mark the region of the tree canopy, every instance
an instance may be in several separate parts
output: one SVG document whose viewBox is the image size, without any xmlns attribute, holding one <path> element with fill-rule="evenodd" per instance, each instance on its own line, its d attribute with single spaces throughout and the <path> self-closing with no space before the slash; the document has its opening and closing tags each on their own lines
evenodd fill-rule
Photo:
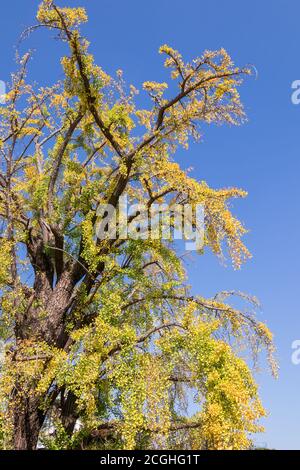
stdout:
<svg viewBox="0 0 300 470">
<path fill-rule="evenodd" d="M 229 200 L 246 196 L 246 192 L 237 188 L 213 189 L 204 181 L 197 181 L 174 160 L 179 147 L 187 149 L 191 140 L 200 140 L 204 126 L 210 124 L 240 124 L 245 117 L 237 89 L 248 69 L 236 67 L 225 50 L 207 51 L 188 63 L 178 51 L 164 44 L 160 49 L 171 77 L 167 82 L 146 81 L 142 91 L 148 95 L 148 107 L 140 110 L 136 104 L 137 88 L 126 85 L 120 69 L 113 78 L 94 62 L 87 39 L 82 36 L 79 26 L 88 19 L 84 8 L 60 8 L 52 0 L 44 0 L 38 9 L 37 24 L 28 29 L 25 36 L 40 28 L 53 31 L 69 52 L 61 60 L 64 76 L 62 81 L 40 88 L 27 82 L 30 53 L 18 58 L 19 68 L 13 75 L 4 106 L 0 107 L 0 217 L 1 223 L 0 254 L 0 332 L 5 345 L 5 353 L 1 362 L 0 435 L 2 448 L 35 449 L 39 444 L 51 449 L 97 448 L 246 449 L 251 445 L 251 434 L 260 431 L 259 419 L 265 415 L 251 370 L 242 354 L 245 345 L 254 357 L 265 347 L 272 361 L 272 335 L 266 326 L 254 318 L 251 305 L 243 311 L 234 308 L 229 301 L 234 292 L 223 292 L 210 299 L 191 295 L 183 259 L 171 239 L 149 239 L 97 238 L 95 228 L 99 204 L 109 204 L 116 208 L 124 193 L 131 204 L 142 202 L 150 210 L 154 203 L 202 204 L 205 215 L 204 245 L 198 254 L 211 250 L 218 256 L 230 256 L 236 269 L 251 255 L 241 240 L 246 230 L 230 211 Z M 255 300 L 241 294 L 245 302 L 255 304 Z M 131 215 L 128 224 L 136 217 Z"/>
</svg>

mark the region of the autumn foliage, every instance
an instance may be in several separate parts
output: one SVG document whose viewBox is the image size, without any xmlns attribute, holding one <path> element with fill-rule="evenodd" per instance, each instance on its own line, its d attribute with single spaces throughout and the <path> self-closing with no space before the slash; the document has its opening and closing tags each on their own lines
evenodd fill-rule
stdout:
<svg viewBox="0 0 300 470">
<path fill-rule="evenodd" d="M 265 415 L 250 368 L 240 352 L 247 347 L 255 357 L 262 347 L 272 354 L 272 335 L 264 324 L 257 322 L 250 309 L 241 312 L 229 305 L 231 293 L 223 292 L 210 299 L 190 295 L 184 264 L 171 240 L 118 239 L 98 240 L 94 230 L 98 204 L 108 203 L 116 207 L 121 196 L 126 193 L 131 203 L 142 202 L 150 208 L 154 202 L 202 204 L 205 209 L 205 245 L 199 256 L 210 249 L 218 256 L 230 256 L 236 269 L 251 255 L 241 240 L 246 228 L 230 213 L 229 200 L 247 195 L 238 188 L 212 189 L 205 182 L 194 179 L 173 160 L 179 147 L 187 149 L 190 141 L 201 139 L 203 124 L 241 124 L 244 114 L 237 88 L 249 70 L 236 67 L 225 50 L 209 51 L 187 63 L 178 51 L 166 45 L 159 48 L 171 76 L 168 83 L 144 82 L 142 93 L 148 94 L 149 106 L 141 110 L 135 105 L 136 87 L 125 85 L 121 70 L 113 78 L 95 64 L 87 40 L 80 34 L 80 24 L 88 20 L 84 8 L 59 8 L 50 0 L 43 0 L 37 14 L 38 23 L 25 34 L 32 34 L 39 28 L 51 30 L 70 50 L 61 60 L 65 80 L 39 89 L 27 82 L 30 53 L 19 59 L 19 70 L 13 75 L 5 106 L 0 107 L 0 211 L 1 227 L 0 250 L 0 332 L 5 345 L 5 353 L 1 362 L 0 435 L 2 448 L 35 449 L 37 445 L 52 449 L 96 448 L 245 449 L 251 445 L 251 434 L 260 431 L 259 419 Z"/>
</svg>

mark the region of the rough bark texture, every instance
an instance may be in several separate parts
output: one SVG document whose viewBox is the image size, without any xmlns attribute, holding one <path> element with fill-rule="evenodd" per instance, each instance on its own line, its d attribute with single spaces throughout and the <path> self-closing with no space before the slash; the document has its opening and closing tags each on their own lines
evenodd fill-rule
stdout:
<svg viewBox="0 0 300 470">
<path fill-rule="evenodd" d="M 24 397 L 19 406 L 15 409 L 14 416 L 14 449 L 19 450 L 35 450 L 37 446 L 40 429 L 44 421 L 44 414 L 39 408 L 39 400 L 34 397 L 30 398 Z"/>
<path fill-rule="evenodd" d="M 70 305 L 70 300 L 76 281 L 72 275 L 70 267 L 64 271 L 54 286 L 53 266 L 50 259 L 44 253 L 43 242 L 29 247 L 32 249 L 31 256 L 33 264 L 36 268 L 33 291 L 28 301 L 27 311 L 17 319 L 15 331 L 17 343 L 26 340 L 42 340 L 53 346 L 64 348 L 68 339 L 65 329 L 65 315 Z M 15 404 L 13 413 L 14 437 L 14 448 L 18 450 L 31 450 L 36 448 L 40 431 L 45 419 L 45 413 L 40 407 L 43 397 L 37 396 L 34 390 L 35 383 L 27 390 L 22 390 L 22 386 L 16 381 L 15 386 L 16 393 L 13 398 Z M 62 409 L 62 418 L 68 432 L 72 433 L 75 423 L 72 413 L 75 401 L 68 397 Z M 48 315 L 40 315 L 43 310 Z M 18 348 L 15 353 L 18 358 Z M 23 360 L 21 355 L 18 360 Z"/>
</svg>

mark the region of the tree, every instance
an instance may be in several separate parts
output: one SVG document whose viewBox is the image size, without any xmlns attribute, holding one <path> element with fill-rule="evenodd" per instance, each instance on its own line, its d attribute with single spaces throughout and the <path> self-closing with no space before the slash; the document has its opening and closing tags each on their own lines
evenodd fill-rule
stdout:
<svg viewBox="0 0 300 470">
<path fill-rule="evenodd" d="M 1 311 L 1 335 L 6 346 L 1 368 L 1 440 L 3 448 L 35 449 L 39 441 L 49 448 L 148 448 L 160 446 L 175 448 L 242 449 L 250 446 L 250 434 L 261 429 L 257 421 L 264 413 L 250 369 L 240 354 L 240 346 L 248 342 L 254 356 L 263 346 L 272 354 L 272 335 L 264 324 L 257 322 L 252 314 L 235 309 L 225 300 L 234 293 L 224 292 L 211 299 L 191 296 L 182 260 L 171 240 L 138 237 L 123 239 L 118 231 L 115 238 L 98 238 L 95 230 L 99 205 L 107 204 L 117 208 L 121 197 L 126 193 L 130 203 L 143 202 L 149 212 L 155 203 L 202 205 L 205 211 L 204 247 L 221 256 L 226 246 L 236 268 L 251 255 L 241 240 L 246 228 L 229 211 L 228 200 L 246 196 L 245 192 L 235 188 L 216 190 L 190 177 L 173 159 L 179 145 L 187 148 L 189 139 L 200 139 L 200 125 L 213 123 L 238 124 L 245 118 L 237 89 L 248 69 L 236 68 L 225 50 L 208 51 L 190 63 L 185 62 L 179 52 L 164 44 L 159 51 L 166 56 L 165 66 L 171 70 L 170 91 L 166 83 L 147 82 L 142 85 L 152 104 L 149 109 L 138 109 L 135 104 L 136 88 L 124 86 L 121 70 L 114 79 L 96 65 L 79 28 L 88 19 L 83 8 L 59 8 L 50 0 L 44 0 L 37 11 L 38 24 L 27 32 L 42 28 L 56 32 L 60 40 L 69 46 L 69 54 L 61 59 L 65 77 L 63 82 L 39 89 L 25 81 L 31 54 L 19 58 L 19 70 L 13 75 L 5 106 L 1 107 L 0 141 L 1 163 L 0 185 L 1 249 L 0 255 Z M 197 404 L 197 412 L 189 418 L 187 402 L 192 393 Z M 131 214 L 126 222 L 133 223 L 139 214 Z"/>
</svg>

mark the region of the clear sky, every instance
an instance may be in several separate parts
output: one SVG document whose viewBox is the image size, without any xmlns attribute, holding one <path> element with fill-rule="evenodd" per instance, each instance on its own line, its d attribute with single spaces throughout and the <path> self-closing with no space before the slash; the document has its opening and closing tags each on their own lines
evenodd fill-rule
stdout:
<svg viewBox="0 0 300 470">
<path fill-rule="evenodd" d="M 234 202 L 234 211 L 251 230 L 245 239 L 254 257 L 237 273 L 229 265 L 225 267 L 209 254 L 195 259 L 193 263 L 189 263 L 190 279 L 194 292 L 210 296 L 221 290 L 239 290 L 258 296 L 263 306 L 258 318 L 266 322 L 274 333 L 280 367 L 279 379 L 275 380 L 263 370 L 258 377 L 263 401 L 271 416 L 265 421 L 266 433 L 257 437 L 257 442 L 278 449 L 300 449 L 300 402 L 299 398 L 300 378 L 300 366 L 293 365 L 291 359 L 291 343 L 300 337 L 300 310 L 298 293 L 300 268 L 299 175 L 300 106 L 291 103 L 291 83 L 300 78 L 299 29 L 300 5 L 299 0 L 252 0 L 244 3 L 239 0 L 216 0 L 212 2 L 197 0 L 152 0 L 148 3 L 137 0 L 57 0 L 59 5 L 72 6 L 81 5 L 87 8 L 90 18 L 85 30 L 92 43 L 92 49 L 98 62 L 107 72 L 112 73 L 119 68 L 123 69 L 125 79 L 137 86 L 147 80 L 164 80 L 168 77 L 162 66 L 162 58 L 157 53 L 159 46 L 166 43 L 180 50 L 189 59 L 201 54 L 202 50 L 224 47 L 232 56 L 237 65 L 254 64 L 258 71 L 257 79 L 248 77 L 240 90 L 249 120 L 243 127 L 211 127 L 205 131 L 203 142 L 179 153 L 177 158 L 186 166 L 194 166 L 194 177 L 206 180 L 213 187 L 238 186 L 250 191 L 247 199 Z M 1 3 L 0 20 L 1 54 L 0 79 L 7 80 L 14 67 L 14 49 L 20 32 L 27 26 L 32 24 L 38 1 L 10 0 Z M 42 84 L 50 84 L 62 75 L 58 60 L 61 46 L 45 33 L 37 33 L 23 45 L 23 50 L 28 46 L 38 49 L 31 64 L 31 76 Z"/>
</svg>

